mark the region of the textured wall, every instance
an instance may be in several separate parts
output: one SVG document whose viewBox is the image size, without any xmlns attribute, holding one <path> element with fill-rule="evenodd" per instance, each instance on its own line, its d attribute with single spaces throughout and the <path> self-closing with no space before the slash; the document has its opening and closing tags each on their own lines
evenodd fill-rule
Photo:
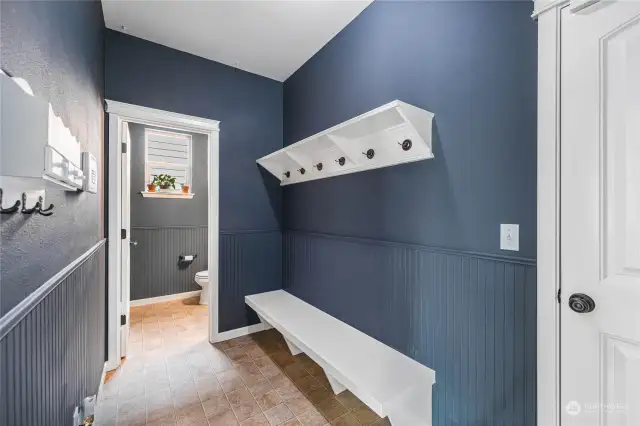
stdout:
<svg viewBox="0 0 640 426">
<path fill-rule="evenodd" d="M 102 105 L 104 78 L 104 49 L 103 45 L 104 25 L 100 1 L 1 1 L 0 6 L 0 67 L 12 75 L 25 78 L 31 85 L 36 95 L 51 102 L 55 111 L 80 142 L 83 150 L 88 150 L 97 157 L 98 164 L 102 164 L 102 130 L 103 120 Z M 15 215 L 0 217 L 0 315 L 4 314 L 47 280 L 97 242 L 102 235 L 101 194 L 71 193 L 59 190 L 47 190 L 46 201 L 55 205 L 55 213 L 52 217 Z"/>
<path fill-rule="evenodd" d="M 473 425 L 534 426 L 536 405 L 536 269 L 533 261 L 372 240 L 295 232 L 285 232 L 283 258 L 285 288 L 291 293 L 435 370 L 436 382 L 433 391 L 433 412 L 434 426 Z"/>
<path fill-rule="evenodd" d="M 254 160 L 282 147 L 282 84 L 278 82 L 108 29 L 106 41 L 106 98 L 114 100 L 221 121 L 220 130 L 220 212 L 219 276 L 220 324 L 222 331 L 255 323 L 258 318 L 249 314 L 242 299 L 244 295 L 281 287 L 281 192 L 278 181 L 258 167 Z"/>
<path fill-rule="evenodd" d="M 19 305 L 19 322 L 12 327 L 6 327 L 7 315 L 0 320 L 0 424 L 8 426 L 39 425 L 62 426 L 71 424 L 73 409 L 87 396 L 97 393 L 104 364 L 105 344 L 105 243 L 66 277 L 57 283 L 52 290 L 36 303 Z"/>
<path fill-rule="evenodd" d="M 285 229 L 303 230 L 500 254 L 499 245 L 499 223 L 520 223 L 520 257 L 536 257 L 536 92 L 537 58 L 536 24 L 530 18 L 532 2 L 425 1 L 421 2 L 375 2 L 284 83 L 285 146 L 397 98 L 435 113 L 433 134 L 435 159 L 286 187 L 284 191 Z"/>
<path fill-rule="evenodd" d="M 536 267 L 536 25 L 530 20 L 531 2 L 375 2 L 284 83 L 285 146 L 397 98 L 435 113 L 433 139 L 435 159 L 291 186 L 283 189 L 284 235 L 283 273 L 286 290 L 436 370 L 434 401 L 434 426 L 535 425 L 536 387 Z M 502 252 L 499 248 L 499 223 L 520 223 L 520 252 Z"/>
</svg>

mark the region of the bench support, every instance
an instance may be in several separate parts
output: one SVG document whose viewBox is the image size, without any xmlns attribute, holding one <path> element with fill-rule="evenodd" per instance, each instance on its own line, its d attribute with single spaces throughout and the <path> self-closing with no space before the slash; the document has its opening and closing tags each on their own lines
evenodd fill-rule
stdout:
<svg viewBox="0 0 640 426">
<path fill-rule="evenodd" d="M 299 354 L 303 352 L 302 351 L 290 341 L 288 339 L 284 338 L 285 341 L 292 355 L 294 355 L 294 356 Z"/>
<path fill-rule="evenodd" d="M 339 382 L 333 377 L 325 371 L 325 374 L 333 391 L 336 395 L 346 390 L 346 388 Z"/>
</svg>

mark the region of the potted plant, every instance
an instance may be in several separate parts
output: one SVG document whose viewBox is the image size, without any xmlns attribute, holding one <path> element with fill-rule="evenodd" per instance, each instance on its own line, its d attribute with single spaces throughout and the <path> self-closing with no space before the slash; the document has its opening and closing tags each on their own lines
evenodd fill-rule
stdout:
<svg viewBox="0 0 640 426">
<path fill-rule="evenodd" d="M 170 188 L 171 188 L 175 191 L 175 184 L 176 178 L 171 176 L 167 174 L 159 174 L 161 175 L 154 176 L 154 178 L 152 184 L 155 185 L 159 186 L 161 190 L 166 190 Z"/>
<path fill-rule="evenodd" d="M 187 184 L 183 184 L 185 183 L 181 184 L 182 192 L 186 194 L 189 194 L 190 190 L 190 186 Z"/>
<path fill-rule="evenodd" d="M 156 185 L 154 183 L 150 183 L 146 185 L 147 189 L 147 192 L 155 192 L 156 190 Z"/>
</svg>

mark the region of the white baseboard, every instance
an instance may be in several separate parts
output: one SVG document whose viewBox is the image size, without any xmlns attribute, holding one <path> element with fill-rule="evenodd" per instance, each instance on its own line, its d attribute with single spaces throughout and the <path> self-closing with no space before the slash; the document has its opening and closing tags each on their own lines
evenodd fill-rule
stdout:
<svg viewBox="0 0 640 426">
<path fill-rule="evenodd" d="M 144 299 L 132 300 L 130 302 L 130 306 L 133 307 L 165 302 L 190 298 L 197 296 L 200 296 L 201 290 L 197 290 L 195 291 L 187 292 L 170 295 L 156 297 Z"/>
<path fill-rule="evenodd" d="M 223 332 L 218 334 L 216 342 L 219 342 L 243 336 L 273 328 L 272 326 L 261 323 L 253 325 Z"/>
</svg>

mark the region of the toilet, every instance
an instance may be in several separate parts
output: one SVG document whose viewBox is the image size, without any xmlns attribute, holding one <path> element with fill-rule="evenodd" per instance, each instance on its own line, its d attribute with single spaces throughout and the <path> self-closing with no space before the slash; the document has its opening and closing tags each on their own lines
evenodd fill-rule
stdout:
<svg viewBox="0 0 640 426">
<path fill-rule="evenodd" d="M 200 295 L 200 305 L 208 305 L 209 281 L 208 270 L 204 270 L 206 271 L 201 271 L 196 273 L 195 278 L 195 282 L 203 288 Z"/>
</svg>

